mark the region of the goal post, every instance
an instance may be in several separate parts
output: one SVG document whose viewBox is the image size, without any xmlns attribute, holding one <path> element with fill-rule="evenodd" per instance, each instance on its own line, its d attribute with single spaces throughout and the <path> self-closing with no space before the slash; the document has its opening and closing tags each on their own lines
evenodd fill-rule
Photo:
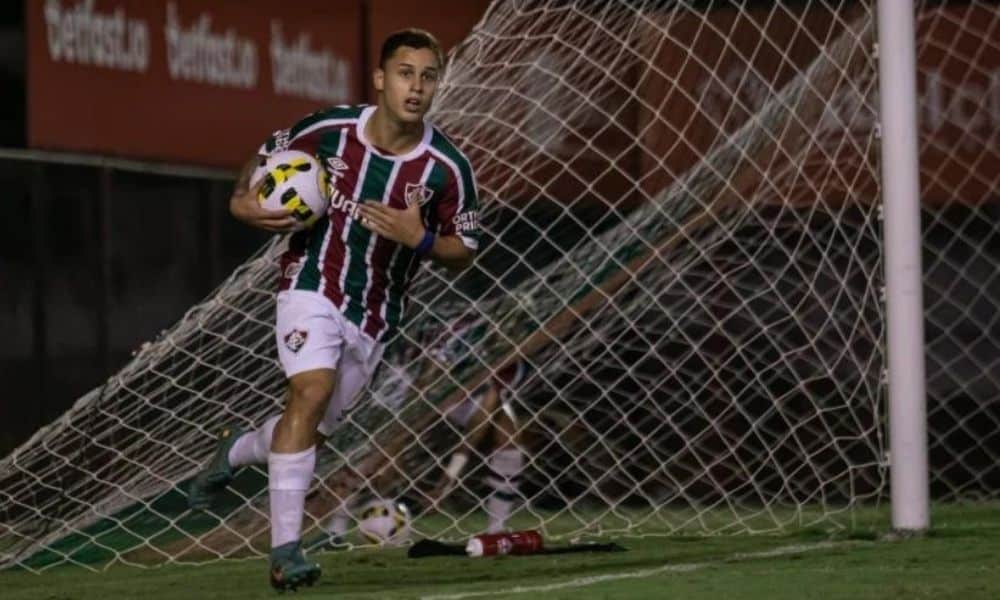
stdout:
<svg viewBox="0 0 1000 600">
<path fill-rule="evenodd" d="M 912 0 L 878 0 L 878 27 L 880 82 L 879 86 L 882 160 L 886 284 L 890 458 L 892 523 L 894 528 L 905 531 L 920 531 L 929 528 L 929 501 L 926 397 L 924 387 L 925 376 L 924 313 L 922 285 L 920 207 L 915 39 L 915 12 Z"/>
</svg>

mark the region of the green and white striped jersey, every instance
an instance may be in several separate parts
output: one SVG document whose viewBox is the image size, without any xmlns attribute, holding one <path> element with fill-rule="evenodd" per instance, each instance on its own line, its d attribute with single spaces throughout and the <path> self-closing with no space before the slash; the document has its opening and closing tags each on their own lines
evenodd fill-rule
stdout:
<svg viewBox="0 0 1000 600">
<path fill-rule="evenodd" d="M 440 130 L 425 122 L 423 140 L 405 155 L 389 155 L 366 140 L 363 129 L 375 106 L 338 106 L 312 114 L 286 130 L 275 132 L 259 150 L 264 155 L 291 148 L 316 155 L 330 176 L 330 205 L 327 216 L 308 230 L 294 234 L 281 261 L 280 290 L 296 289 L 318 291 L 331 300 L 349 320 L 377 341 L 394 333 L 405 310 L 409 285 L 419 265 L 419 256 L 411 249 L 369 231 L 359 223 L 358 202 L 375 201 L 400 209 L 419 202 L 426 227 L 438 235 L 457 235 L 468 248 L 478 250 L 479 238 L 477 188 L 469 160 Z"/>
</svg>

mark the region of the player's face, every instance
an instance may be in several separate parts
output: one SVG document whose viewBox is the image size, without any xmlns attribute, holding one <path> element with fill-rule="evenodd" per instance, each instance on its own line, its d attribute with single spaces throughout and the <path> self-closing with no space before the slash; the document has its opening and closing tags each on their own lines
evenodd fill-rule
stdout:
<svg viewBox="0 0 1000 600">
<path fill-rule="evenodd" d="M 397 49 L 382 68 L 376 70 L 374 78 L 375 87 L 379 94 L 379 104 L 400 121 L 409 123 L 420 122 L 430 108 L 437 86 L 441 67 L 434 52 L 427 48 L 416 49 L 405 45 Z"/>
</svg>

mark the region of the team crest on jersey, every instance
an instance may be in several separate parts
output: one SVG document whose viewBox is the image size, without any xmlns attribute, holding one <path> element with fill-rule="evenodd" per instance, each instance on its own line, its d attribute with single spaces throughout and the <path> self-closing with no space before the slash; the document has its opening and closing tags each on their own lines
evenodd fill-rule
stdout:
<svg viewBox="0 0 1000 600">
<path fill-rule="evenodd" d="M 306 342 L 308 335 L 308 330 L 300 330 L 294 329 L 284 337 L 284 342 L 287 348 L 294 353 L 298 352 Z"/>
<path fill-rule="evenodd" d="M 422 184 L 406 183 L 404 194 L 407 206 L 411 206 L 415 203 L 422 206 L 429 201 L 433 194 L 434 191 Z"/>
</svg>

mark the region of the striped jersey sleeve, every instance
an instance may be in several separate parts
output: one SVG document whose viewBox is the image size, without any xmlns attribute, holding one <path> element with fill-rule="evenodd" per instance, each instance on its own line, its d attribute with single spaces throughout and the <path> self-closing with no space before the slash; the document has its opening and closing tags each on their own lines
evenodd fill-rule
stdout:
<svg viewBox="0 0 1000 600">
<path fill-rule="evenodd" d="M 480 231 L 478 217 L 478 192 L 471 164 L 465 155 L 446 137 L 439 131 L 435 129 L 431 141 L 432 154 L 446 166 L 447 172 L 443 194 L 436 204 L 436 217 L 439 224 L 438 235 L 458 235 L 465 246 L 472 250 L 478 250 L 479 246 Z"/>
<path fill-rule="evenodd" d="M 312 151 L 307 147 L 302 147 L 307 140 L 306 138 L 314 136 L 318 129 L 327 126 L 335 126 L 339 124 L 357 120 L 365 106 L 341 105 L 315 112 L 303 118 L 287 129 L 280 129 L 271 134 L 258 150 L 258 155 L 269 156 L 275 152 L 279 152 L 291 149 L 300 149 L 306 151 Z"/>
</svg>

